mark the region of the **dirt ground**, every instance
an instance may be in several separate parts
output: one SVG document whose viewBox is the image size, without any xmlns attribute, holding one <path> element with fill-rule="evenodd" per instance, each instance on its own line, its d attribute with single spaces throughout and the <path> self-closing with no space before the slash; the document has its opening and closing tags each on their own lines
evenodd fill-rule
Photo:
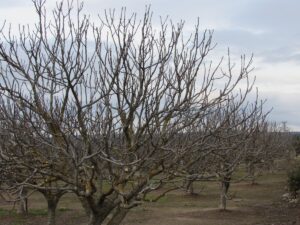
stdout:
<svg viewBox="0 0 300 225">
<path fill-rule="evenodd" d="M 260 205 L 249 207 L 231 208 L 227 211 L 221 211 L 215 208 L 209 208 L 203 209 L 191 208 L 187 209 L 165 208 L 163 210 L 155 208 L 145 210 L 143 217 L 133 216 L 127 217 L 123 224 L 126 225 L 136 224 L 151 225 L 155 224 L 168 225 L 300 225 L 300 207 L 286 207 L 281 201 L 270 205 Z"/>
<path fill-rule="evenodd" d="M 246 182 L 237 183 L 232 185 L 230 194 L 232 198 L 228 203 L 228 211 L 222 211 L 218 209 L 218 197 L 219 185 L 216 183 L 195 183 L 195 191 L 199 193 L 195 195 L 187 195 L 183 191 L 179 190 L 170 193 L 156 203 L 146 203 L 132 210 L 126 217 L 121 225 L 136 225 L 140 224 L 147 225 L 300 225 L 300 204 L 288 204 L 280 198 L 285 191 L 285 174 L 283 173 L 265 175 L 258 180 L 258 185 L 251 185 Z M 47 219 L 46 204 L 40 195 L 34 194 L 29 201 L 29 215 L 24 217 L 16 215 L 13 206 L 0 200 L 0 225 L 45 225 Z M 79 203 L 74 196 L 68 195 L 63 198 L 58 207 L 57 218 L 57 225 L 86 225 L 87 219 Z"/>
</svg>

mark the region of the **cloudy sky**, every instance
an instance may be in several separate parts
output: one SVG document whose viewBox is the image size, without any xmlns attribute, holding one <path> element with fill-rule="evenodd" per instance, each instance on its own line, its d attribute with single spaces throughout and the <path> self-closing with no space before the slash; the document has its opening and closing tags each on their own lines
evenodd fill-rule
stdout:
<svg viewBox="0 0 300 225">
<path fill-rule="evenodd" d="M 155 17 L 163 16 L 164 17 L 168 15 L 174 21 L 185 20 L 187 28 L 192 28 L 199 17 L 201 27 L 214 30 L 214 41 L 218 43 L 216 51 L 221 52 L 226 56 L 226 50 L 229 46 L 232 55 L 236 56 L 243 54 L 249 55 L 254 54 L 254 64 L 255 69 L 251 74 L 256 77 L 256 85 L 259 90 L 260 97 L 268 100 L 266 107 L 273 108 L 270 118 L 275 121 L 287 121 L 288 126 L 293 130 L 300 130 L 300 27 L 299 23 L 300 19 L 300 0 L 185 0 L 181 1 L 167 0 L 84 0 L 85 11 L 93 16 L 103 13 L 103 9 L 114 8 L 119 9 L 123 6 L 126 6 L 129 12 L 135 12 L 142 14 L 146 5 L 150 4 Z M 32 24 L 35 18 L 31 0 L 0 0 L 0 24 L 5 20 L 9 23 L 16 24 Z M 55 5 L 56 0 L 48 0 L 47 3 L 49 9 Z"/>
</svg>

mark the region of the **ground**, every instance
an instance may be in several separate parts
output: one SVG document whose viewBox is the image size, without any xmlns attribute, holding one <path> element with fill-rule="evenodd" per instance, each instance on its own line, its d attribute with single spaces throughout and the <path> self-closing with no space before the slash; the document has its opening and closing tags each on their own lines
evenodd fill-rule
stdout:
<svg viewBox="0 0 300 225">
<path fill-rule="evenodd" d="M 146 203 L 132 210 L 126 217 L 121 225 L 136 225 L 140 224 L 147 225 L 300 225 L 300 204 L 289 204 L 282 200 L 282 196 L 285 192 L 286 178 L 285 172 L 277 172 L 272 174 L 268 173 L 260 177 L 257 185 L 252 185 L 246 181 L 232 184 L 230 191 L 232 198 L 228 203 L 228 211 L 222 211 L 218 209 L 218 195 L 219 187 L 218 183 L 199 182 L 195 184 L 196 195 L 187 195 L 181 189 L 168 194 L 156 203 Z M 28 216 L 25 217 L 16 215 L 13 206 L 0 200 L 0 225 L 41 225 L 46 224 L 46 204 L 41 195 L 35 194 L 30 197 L 29 204 L 30 211 Z M 58 225 L 85 225 L 87 219 L 79 203 L 74 196 L 68 195 L 63 198 L 58 207 L 57 217 Z"/>
</svg>

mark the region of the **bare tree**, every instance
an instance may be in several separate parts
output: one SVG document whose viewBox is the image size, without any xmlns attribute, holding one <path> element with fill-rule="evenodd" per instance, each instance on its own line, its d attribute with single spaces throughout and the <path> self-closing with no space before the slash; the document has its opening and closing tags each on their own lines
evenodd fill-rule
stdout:
<svg viewBox="0 0 300 225">
<path fill-rule="evenodd" d="M 185 162 L 187 175 L 185 179 L 191 183 L 194 181 L 216 181 L 220 182 L 220 202 L 221 208 L 225 210 L 228 197 L 228 193 L 231 182 L 239 182 L 233 178 L 233 174 L 245 160 L 249 153 L 255 151 L 251 143 L 258 138 L 256 130 L 265 123 L 268 112 L 263 112 L 263 106 L 264 102 L 260 102 L 257 97 L 252 103 L 248 103 L 247 96 L 252 90 L 252 86 L 250 83 L 243 94 L 228 96 L 227 100 L 215 106 L 207 116 L 202 124 L 195 124 L 197 130 L 197 134 L 202 136 L 204 141 L 200 144 L 201 151 L 196 151 L 192 154 L 186 155 Z M 266 151 L 263 147 L 262 152 Z"/>
<path fill-rule="evenodd" d="M 227 206 L 228 193 L 231 182 L 239 182 L 249 178 L 248 175 L 233 180 L 233 174 L 241 167 L 239 166 L 249 159 L 249 155 L 254 154 L 260 159 L 261 166 L 267 166 L 273 157 L 278 159 L 283 157 L 285 153 L 278 142 L 286 143 L 276 134 L 270 130 L 265 133 L 256 132 L 267 123 L 266 120 L 269 112 L 264 112 L 263 108 L 264 102 L 259 102 L 257 98 L 252 104 L 246 101 L 247 92 L 251 91 L 251 84 L 246 90 L 245 95 L 239 95 L 228 99 L 217 106 L 206 116 L 204 121 L 200 124 L 196 124 L 191 128 L 192 132 L 188 132 L 188 136 L 194 139 L 193 135 L 202 136 L 202 141 L 196 143 L 201 145 L 193 147 L 196 148 L 185 156 L 181 162 L 181 174 L 177 174 L 185 177 L 183 185 L 188 193 L 193 193 L 192 185 L 194 181 L 220 181 L 220 206 L 224 211 Z M 263 135 L 272 136 L 276 141 L 267 138 Z M 261 143 L 254 146 L 253 143 Z M 196 151 L 200 146 L 201 150 Z M 264 159 L 261 154 L 265 155 Z"/>
<path fill-rule="evenodd" d="M 216 150 L 213 154 L 215 158 L 214 169 L 216 173 L 217 177 L 220 182 L 221 186 L 220 197 L 220 205 L 223 210 L 225 210 L 227 206 L 228 193 L 230 185 L 233 180 L 233 173 L 238 169 L 240 164 L 243 162 L 246 155 L 249 150 L 249 144 L 253 138 L 253 134 L 260 123 L 264 122 L 266 116 L 262 110 L 262 104 L 259 104 L 256 100 L 256 104 L 245 107 L 239 108 L 240 104 L 228 103 L 229 107 L 233 107 L 235 113 L 227 114 L 227 110 L 223 111 L 220 116 L 225 116 L 225 122 L 216 134 L 215 137 L 215 142 L 217 143 Z"/>
<path fill-rule="evenodd" d="M 278 160 L 282 160 L 289 159 L 293 150 L 292 141 L 292 137 L 288 131 L 281 126 L 276 123 L 271 123 L 267 121 L 260 124 L 254 134 L 245 158 L 245 162 L 248 174 L 248 178 L 250 178 L 252 184 L 256 184 L 256 179 L 262 172 L 267 170 L 272 171 L 275 166 L 275 162 Z"/>
<path fill-rule="evenodd" d="M 75 10 L 69 1 L 65 6 L 61 1 L 52 13 L 52 21 L 45 10 L 43 1 L 34 0 L 34 5 L 39 19 L 34 28 L 20 26 L 19 32 L 16 36 L 2 28 L 0 42 L 0 85 L 1 97 L 0 108 L 2 131 L 9 135 L 9 144 L 3 145 L 1 152 L 2 159 L 10 159 L 20 166 L 20 181 L 14 182 L 23 186 L 42 191 L 50 201 L 54 194 L 60 196 L 61 191 L 72 191 L 77 194 L 90 218 L 89 225 L 102 224 L 104 220 L 111 216 L 110 224 L 119 224 L 129 210 L 142 202 L 148 193 L 163 186 L 175 177 L 178 165 L 184 157 L 196 151 L 202 152 L 202 143 L 213 133 L 207 133 L 203 136 L 192 132 L 196 124 L 201 124 L 207 120 L 207 116 L 226 103 L 231 96 L 243 96 L 236 87 L 244 80 L 249 83 L 248 77 L 251 61 L 242 60 L 240 73 L 236 75 L 232 72 L 230 64 L 227 72 L 220 69 L 222 60 L 215 66 L 205 61 L 212 49 L 212 32 L 206 31 L 202 35 L 198 23 L 188 39 L 183 38 L 183 22 L 174 24 L 168 20 L 162 20 L 159 27 L 155 29 L 152 24 L 152 14 L 148 7 L 142 19 L 138 20 L 135 14 L 128 17 L 124 8 L 118 17 L 114 11 L 106 11 L 97 26 L 91 22 L 88 16 L 82 15 L 82 5 Z M 48 224 L 54 224 L 53 212 Z M 55 208 L 57 197 L 50 208 Z M 248 93 L 249 87 L 244 94 Z"/>
<path fill-rule="evenodd" d="M 53 150 L 41 143 L 37 143 L 32 139 L 32 135 L 34 132 L 28 124 L 24 128 L 17 117 L 10 117 L 14 120 L 4 122 L 11 126 L 6 128 L 2 126 L 0 130 L 5 131 L 1 136 L 1 154 L 0 158 L 1 162 L 1 171 L 4 176 L 2 182 L 4 184 L 0 189 L 9 196 L 11 196 L 10 201 L 19 201 L 20 203 L 19 211 L 26 213 L 27 211 L 27 197 L 37 191 L 43 194 L 48 204 L 48 224 L 52 225 L 55 224 L 55 212 L 57 204 L 61 196 L 70 190 L 68 185 L 51 174 L 56 172 L 51 163 Z M 5 111 L 8 115 L 12 116 L 11 112 Z M 19 113 L 15 114 L 19 116 Z M 14 137 L 10 136 L 13 134 Z"/>
</svg>

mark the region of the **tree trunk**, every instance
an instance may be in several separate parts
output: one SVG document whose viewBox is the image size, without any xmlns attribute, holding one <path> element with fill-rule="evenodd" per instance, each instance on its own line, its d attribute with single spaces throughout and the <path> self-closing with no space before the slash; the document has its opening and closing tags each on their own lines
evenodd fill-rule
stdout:
<svg viewBox="0 0 300 225">
<path fill-rule="evenodd" d="M 44 196 L 47 202 L 47 206 L 48 206 L 47 210 L 48 218 L 47 225 L 55 225 L 56 223 L 56 210 L 58 203 L 60 199 L 66 192 L 62 191 L 54 192 L 49 191 L 39 190 Z"/>
<path fill-rule="evenodd" d="M 91 209 L 87 200 L 87 199 L 81 196 L 77 197 L 79 198 L 81 205 L 83 208 L 87 216 L 90 216 L 92 213 Z"/>
<path fill-rule="evenodd" d="M 28 206 L 27 191 L 28 190 L 24 189 L 20 192 L 20 197 L 19 195 L 20 201 L 19 199 L 18 205 L 17 214 L 24 215 L 26 215 L 28 212 Z"/>
<path fill-rule="evenodd" d="M 223 181 L 221 181 L 221 185 L 220 202 L 220 206 L 222 210 L 226 210 L 227 206 L 227 196 L 230 185 L 230 177 L 225 177 Z"/>
<path fill-rule="evenodd" d="M 48 220 L 47 225 L 55 225 L 56 223 L 56 210 L 58 202 L 59 199 L 53 198 L 49 198 L 47 199 L 48 207 Z"/>
<path fill-rule="evenodd" d="M 88 225 L 101 225 L 102 223 L 105 219 L 105 217 L 101 217 L 101 215 L 96 213 L 90 213 Z"/>
<path fill-rule="evenodd" d="M 119 225 L 123 220 L 129 211 L 129 209 L 128 209 L 117 207 L 115 211 L 112 213 L 112 217 L 106 225 Z"/>
<path fill-rule="evenodd" d="M 220 201 L 220 206 L 222 210 L 226 210 L 227 205 L 225 204 L 227 204 L 226 189 L 223 181 L 221 185 Z"/>
<path fill-rule="evenodd" d="M 108 210 L 107 209 L 103 209 L 103 210 L 97 212 L 93 211 L 90 211 L 89 220 L 88 225 L 100 225 L 104 224 L 104 222 L 109 214 Z"/>
<path fill-rule="evenodd" d="M 85 211 L 88 215 L 89 216 L 89 220 L 88 225 L 102 225 L 105 220 L 106 220 L 108 216 L 113 210 L 115 206 L 110 202 L 108 200 L 104 200 L 103 202 L 96 204 L 95 200 L 90 196 L 91 197 L 80 197 L 80 200 L 83 207 Z"/>
<path fill-rule="evenodd" d="M 255 168 L 254 164 L 252 163 L 248 165 L 248 173 L 251 181 L 251 185 L 255 185 L 256 183 Z"/>
<path fill-rule="evenodd" d="M 192 180 L 187 180 L 186 183 L 186 193 L 192 195 L 194 194 L 194 189 L 193 185 L 194 181 Z"/>
</svg>

